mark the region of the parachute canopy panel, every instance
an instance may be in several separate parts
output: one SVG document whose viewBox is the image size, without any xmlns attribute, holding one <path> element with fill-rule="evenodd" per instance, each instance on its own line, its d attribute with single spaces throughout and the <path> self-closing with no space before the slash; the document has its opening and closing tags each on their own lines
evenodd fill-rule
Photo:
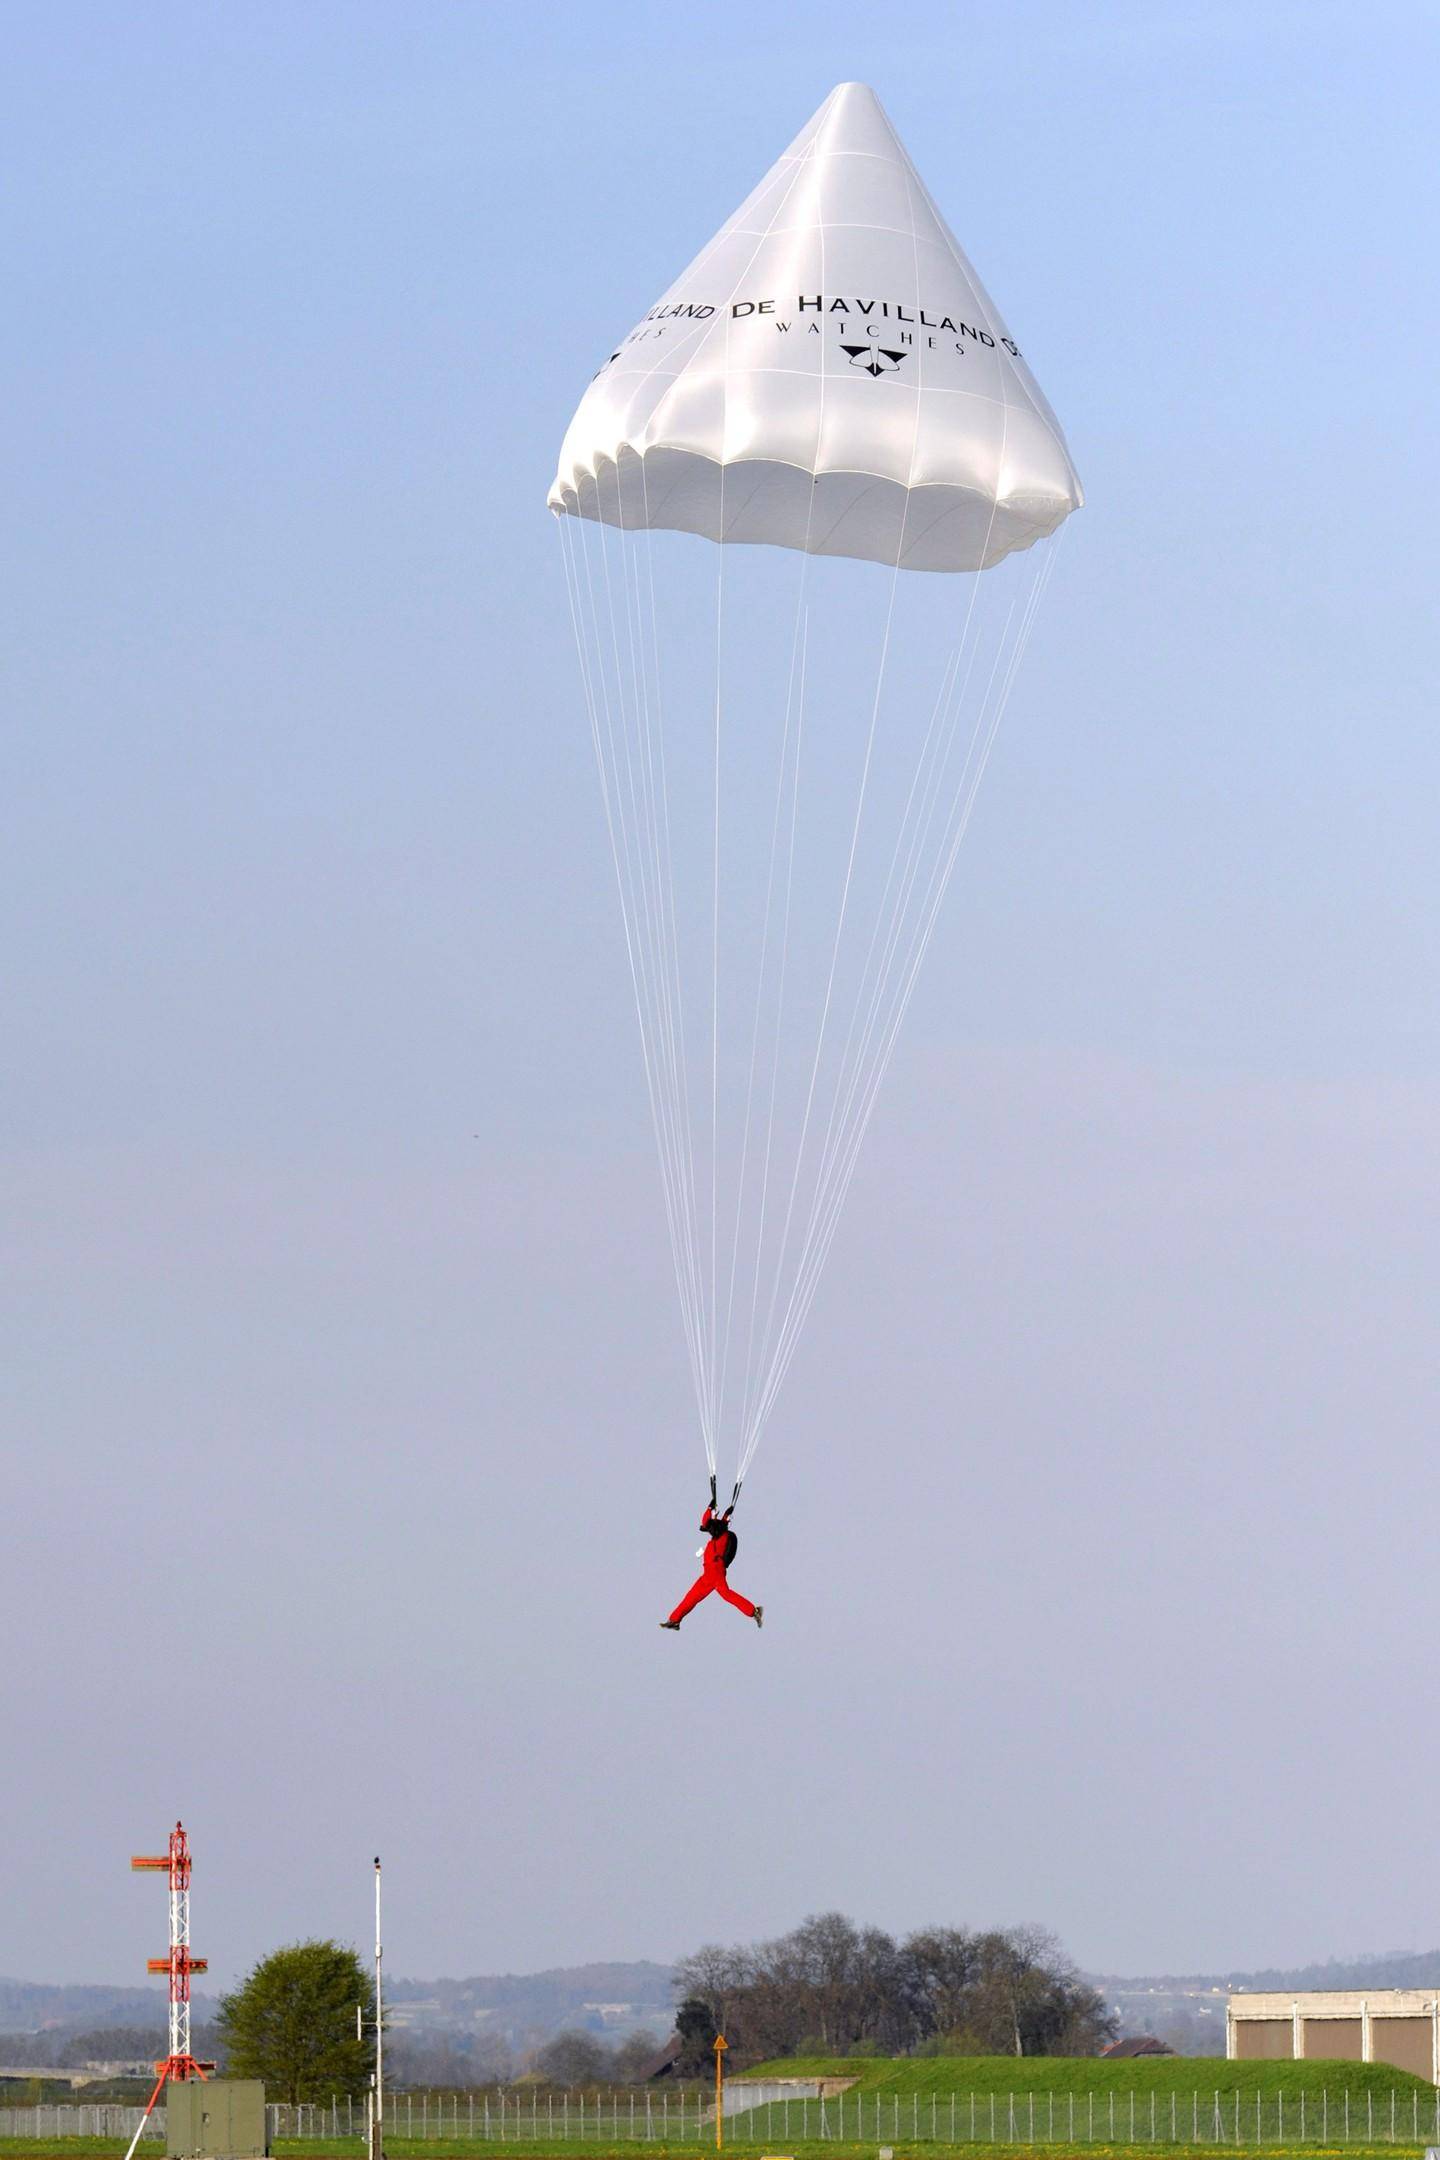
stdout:
<svg viewBox="0 0 1440 2160">
<path fill-rule="evenodd" d="M 1060 428 L 1009 332 L 937 210 L 872 90 L 850 83 L 838 87 L 737 212 L 610 356 L 587 390 L 563 442 L 550 508 L 628 530 L 680 529 L 723 542 L 763 543 L 919 570 L 973 572 L 1051 535 L 1084 498 Z"/>
</svg>

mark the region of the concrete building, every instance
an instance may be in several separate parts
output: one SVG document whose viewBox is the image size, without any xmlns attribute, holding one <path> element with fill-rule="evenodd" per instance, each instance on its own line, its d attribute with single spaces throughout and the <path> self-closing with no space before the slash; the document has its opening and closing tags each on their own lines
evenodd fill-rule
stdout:
<svg viewBox="0 0 1440 2160">
<path fill-rule="evenodd" d="M 1233 2060 L 1329 2059 L 1383 2063 L 1440 2084 L 1440 1989 L 1375 1989 L 1364 1992 L 1325 1991 L 1232 1994 L 1227 2001 L 1226 2058 Z"/>
</svg>

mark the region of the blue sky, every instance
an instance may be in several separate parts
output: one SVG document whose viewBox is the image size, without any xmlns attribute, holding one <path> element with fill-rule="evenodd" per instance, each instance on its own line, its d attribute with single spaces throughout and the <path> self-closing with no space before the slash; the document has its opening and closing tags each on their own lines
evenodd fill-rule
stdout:
<svg viewBox="0 0 1440 2160">
<path fill-rule="evenodd" d="M 1440 23 L 1425 6 L 1185 6 L 395 7 L 16 6 L 5 21 L 5 616 L 0 861 L 7 996 L 2 1122 L 7 1689 L 14 1823 L 0 1867 L 1 1969 L 42 1978 L 125 1977 L 158 1947 L 124 1863 L 183 1811 L 197 1845 L 196 1940 L 222 1978 L 295 1932 L 364 1933 L 369 1855 L 393 1866 L 397 1968 L 456 1972 L 676 1951 L 836 1904 L 885 1924 L 1043 1918 L 1085 1963 L 1127 1969 L 1273 1961 L 1419 1941 L 1413 1884 L 1424 1875 L 1440 1232 L 1434 585 L 1436 246 L 1429 213 Z M 690 1565 L 695 1448 L 604 845 L 545 495 L 563 428 L 595 363 L 719 224 L 836 81 L 872 82 L 1060 413 L 1090 498 L 1074 529 L 746 1523 L 745 1569 L 773 1616 L 760 1640 L 708 1614 L 677 1646 L 652 1624 Z M 1372 1809 L 1392 1825 L 1353 1870 L 1335 1857 Z"/>
</svg>

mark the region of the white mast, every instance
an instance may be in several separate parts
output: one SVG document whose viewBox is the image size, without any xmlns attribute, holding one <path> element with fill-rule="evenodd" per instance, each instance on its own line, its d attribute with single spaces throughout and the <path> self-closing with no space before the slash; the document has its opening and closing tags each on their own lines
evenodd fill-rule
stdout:
<svg viewBox="0 0 1440 2160">
<path fill-rule="evenodd" d="M 375 1914 L 375 2035 L 376 2039 L 375 2094 L 372 2122 L 371 2160 L 383 2160 L 383 2002 L 381 1916 L 381 1861 L 377 1854 L 374 1863 Z"/>
</svg>

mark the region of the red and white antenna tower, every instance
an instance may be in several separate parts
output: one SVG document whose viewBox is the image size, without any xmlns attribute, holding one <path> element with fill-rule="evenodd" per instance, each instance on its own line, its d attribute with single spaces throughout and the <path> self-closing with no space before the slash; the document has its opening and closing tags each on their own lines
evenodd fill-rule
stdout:
<svg viewBox="0 0 1440 2160">
<path fill-rule="evenodd" d="M 125 2159 L 131 2160 L 145 2124 L 168 2082 L 204 2079 L 215 2063 L 198 2061 L 191 2053 L 190 2008 L 190 1975 L 207 1970 L 208 1960 L 193 1958 L 190 1949 L 189 1900 L 191 1861 L 188 1837 L 178 1820 L 165 1856 L 133 1856 L 131 1870 L 167 1873 L 169 1884 L 169 1952 L 167 1958 L 147 1960 L 147 1971 L 169 1975 L 169 2051 L 167 2057 L 153 2064 L 158 2078 Z"/>
</svg>

